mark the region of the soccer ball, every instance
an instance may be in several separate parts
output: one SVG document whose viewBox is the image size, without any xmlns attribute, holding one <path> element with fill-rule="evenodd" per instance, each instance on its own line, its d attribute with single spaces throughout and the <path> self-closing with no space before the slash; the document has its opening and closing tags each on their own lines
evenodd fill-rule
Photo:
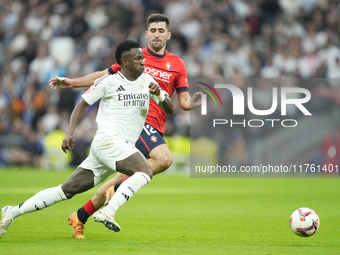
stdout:
<svg viewBox="0 0 340 255">
<path fill-rule="evenodd" d="M 293 212 L 290 218 L 290 226 L 292 231 L 297 235 L 303 237 L 308 237 L 314 235 L 315 233 L 318 229 L 319 228 L 320 222 L 318 215 L 312 209 L 305 207 L 303 207 L 298 209 Z"/>
</svg>

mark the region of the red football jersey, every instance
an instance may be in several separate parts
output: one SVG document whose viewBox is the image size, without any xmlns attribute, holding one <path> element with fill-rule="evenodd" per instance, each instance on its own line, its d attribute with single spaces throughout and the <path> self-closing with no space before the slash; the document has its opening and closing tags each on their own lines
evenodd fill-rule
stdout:
<svg viewBox="0 0 340 255">
<path fill-rule="evenodd" d="M 153 52 L 147 46 L 143 51 L 145 59 L 145 68 L 144 73 L 150 74 L 157 81 L 161 88 L 169 94 L 169 97 L 171 97 L 175 89 L 177 93 L 186 92 L 190 92 L 188 83 L 187 78 L 187 74 L 185 65 L 182 59 L 175 55 L 165 50 L 165 52 L 163 55 L 159 55 Z M 146 119 L 146 123 L 152 126 L 162 133 L 164 133 L 166 118 L 166 113 L 157 104 L 154 100 L 150 100 L 150 104 L 148 114 Z M 119 64 L 115 63 L 110 67 L 108 69 L 109 73 L 112 74 L 118 72 L 121 68 Z"/>
</svg>

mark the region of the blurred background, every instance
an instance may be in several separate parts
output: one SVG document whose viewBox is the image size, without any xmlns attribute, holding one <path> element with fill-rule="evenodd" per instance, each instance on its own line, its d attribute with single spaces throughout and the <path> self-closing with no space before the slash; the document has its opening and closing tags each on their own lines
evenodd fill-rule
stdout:
<svg viewBox="0 0 340 255">
<path fill-rule="evenodd" d="M 52 0 L 48 1 L 34 0 L 21 1 L 15 0 L 0 0 L 0 166 L 34 166 L 46 168 L 62 169 L 69 165 L 78 166 L 86 156 L 96 128 L 95 120 L 97 105 L 90 107 L 76 129 L 77 144 L 71 154 L 64 155 L 60 148 L 67 128 L 71 111 L 85 89 L 50 91 L 48 80 L 57 75 L 72 78 L 83 76 L 95 71 L 103 70 L 115 63 L 114 50 L 117 44 L 124 39 L 132 39 L 140 42 L 143 48 L 147 45 L 145 34 L 147 17 L 153 13 L 165 13 L 170 19 L 172 36 L 167 45 L 167 50 L 182 58 L 186 64 L 189 81 L 199 78 L 227 78 L 236 79 L 240 89 L 248 86 L 241 80 L 251 78 L 297 78 L 320 82 L 311 82 L 295 85 L 301 87 L 309 85 L 313 95 L 312 110 L 323 116 L 327 113 L 328 119 L 313 118 L 313 123 L 301 124 L 305 132 L 296 132 L 293 137 L 293 144 L 304 144 L 294 150 L 286 160 L 293 160 L 297 157 L 304 160 L 331 160 L 339 164 L 340 139 L 338 107 L 340 103 L 339 83 L 340 73 L 340 1 L 326 0 L 184 0 L 165 1 L 147 0 L 106 0 L 101 1 L 69 0 Z M 273 145 L 292 136 L 279 129 L 273 136 L 273 130 L 262 132 L 250 132 L 231 129 L 223 141 L 223 151 L 214 154 L 219 157 L 232 159 L 235 164 L 250 164 L 263 159 L 266 151 L 278 148 Z M 165 135 L 174 157 L 174 168 L 187 168 L 190 149 L 190 114 L 180 109 L 174 94 L 175 114 L 168 117 Z M 254 99 L 265 108 L 271 103 L 271 88 L 275 83 L 260 83 L 251 84 L 258 89 Z M 308 127 L 317 124 L 318 130 L 306 136 Z M 313 150 L 305 150 L 313 145 Z M 312 142 L 303 142 L 311 138 Z"/>
</svg>

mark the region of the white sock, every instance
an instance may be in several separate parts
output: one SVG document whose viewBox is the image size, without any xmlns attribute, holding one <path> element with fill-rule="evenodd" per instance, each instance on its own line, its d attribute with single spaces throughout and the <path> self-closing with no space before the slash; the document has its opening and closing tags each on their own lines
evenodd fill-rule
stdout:
<svg viewBox="0 0 340 255">
<path fill-rule="evenodd" d="M 25 201 L 20 207 L 20 214 L 23 214 L 43 209 L 60 201 L 65 200 L 67 199 L 64 193 L 61 188 L 61 184 L 59 186 L 43 190 L 37 193 L 32 197 Z"/>
<path fill-rule="evenodd" d="M 14 219 L 19 216 L 21 215 L 20 209 L 18 204 L 17 206 L 13 206 L 10 211 L 10 213 L 13 217 L 13 219 Z"/>
<path fill-rule="evenodd" d="M 126 202 L 137 192 L 143 187 L 151 181 L 151 178 L 146 174 L 141 172 L 137 172 L 134 174 L 129 178 L 121 184 L 109 202 L 108 208 L 104 208 L 112 215 L 116 211 Z"/>
</svg>

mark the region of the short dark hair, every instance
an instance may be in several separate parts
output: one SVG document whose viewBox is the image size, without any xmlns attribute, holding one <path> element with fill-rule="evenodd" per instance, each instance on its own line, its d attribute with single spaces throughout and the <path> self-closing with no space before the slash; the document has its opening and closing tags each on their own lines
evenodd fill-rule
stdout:
<svg viewBox="0 0 340 255">
<path fill-rule="evenodd" d="M 118 44 L 117 48 L 116 46 L 115 55 L 116 61 L 120 66 L 121 64 L 121 60 L 122 56 L 125 52 L 129 51 L 134 48 L 140 48 L 140 46 L 138 42 L 131 40 L 125 40 Z"/>
<path fill-rule="evenodd" d="M 170 23 L 169 19 L 166 15 L 158 13 L 154 14 L 152 14 L 148 17 L 147 22 L 147 26 L 148 28 L 150 23 L 159 22 L 165 22 L 166 24 L 167 30 L 169 30 L 169 27 Z"/>
</svg>

